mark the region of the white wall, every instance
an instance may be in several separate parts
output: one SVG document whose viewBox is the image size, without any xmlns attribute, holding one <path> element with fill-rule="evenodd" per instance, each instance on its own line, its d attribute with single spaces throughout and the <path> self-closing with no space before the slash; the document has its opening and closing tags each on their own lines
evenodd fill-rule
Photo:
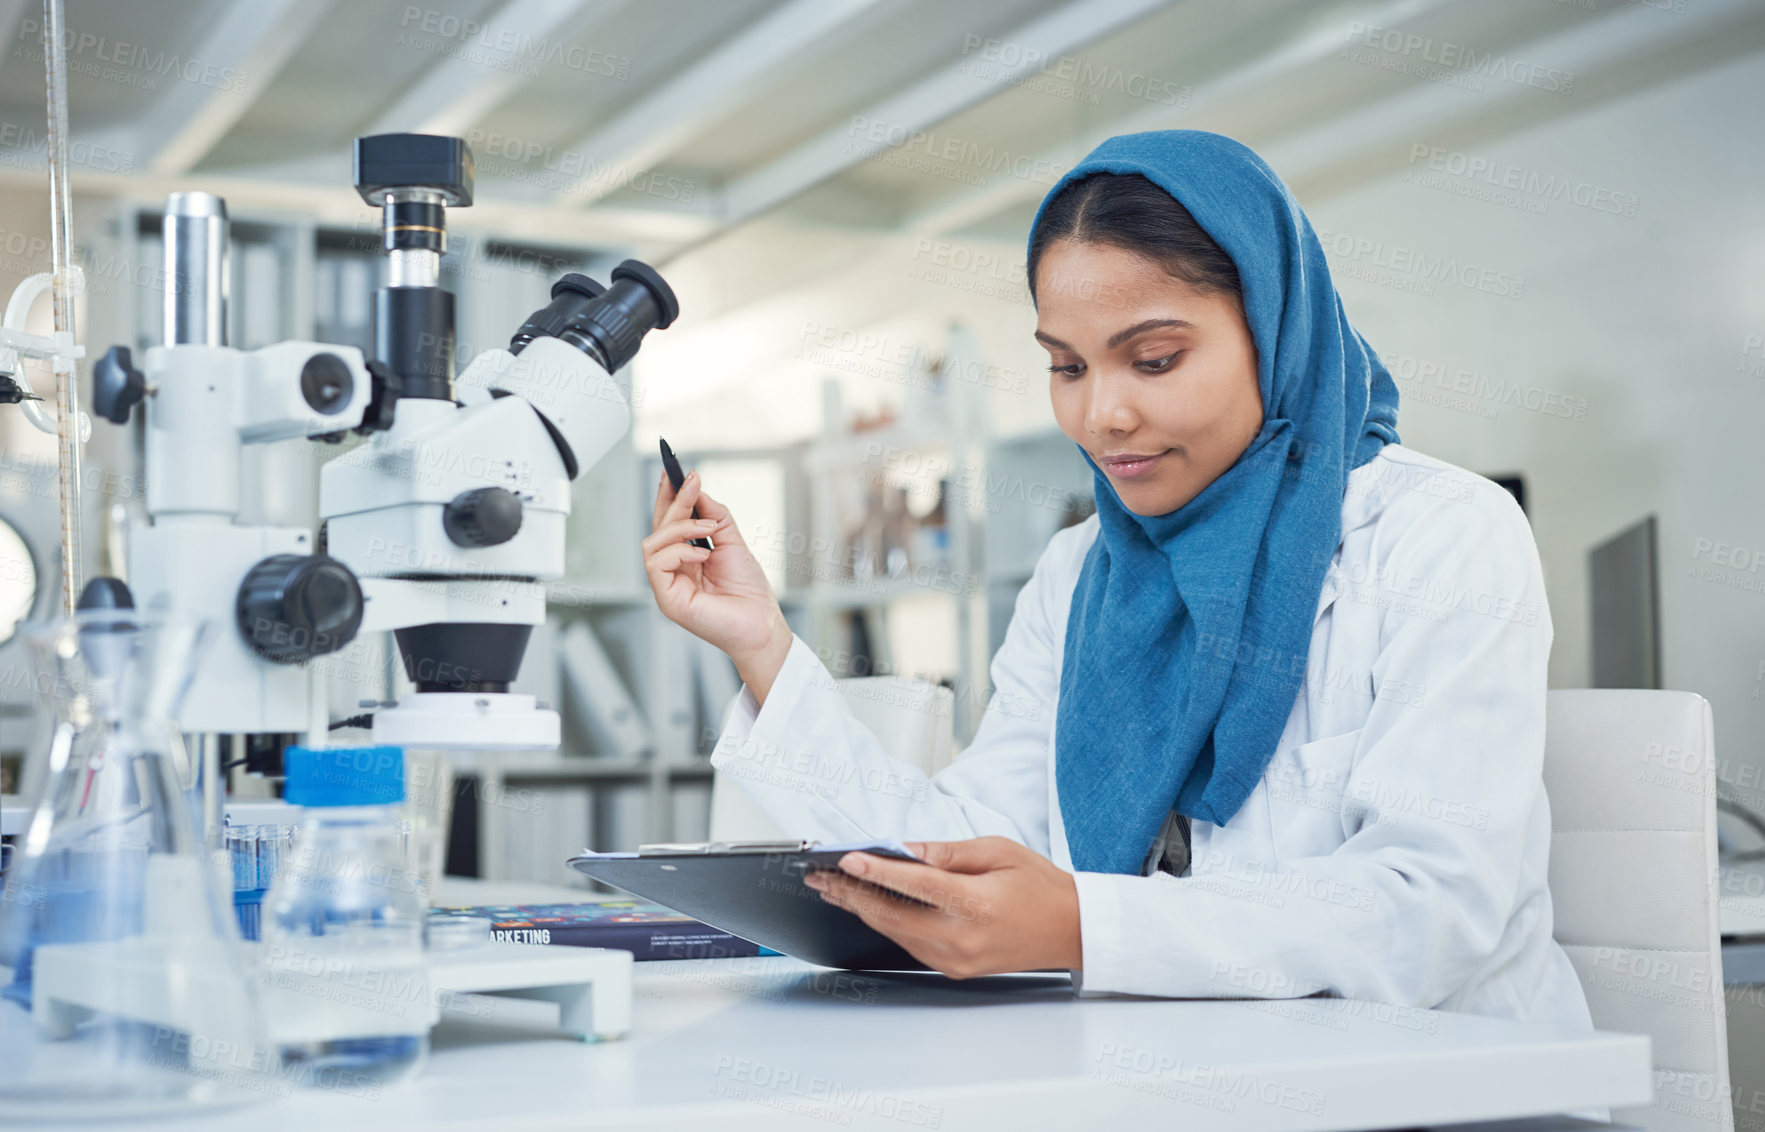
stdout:
<svg viewBox="0 0 1765 1132">
<path fill-rule="evenodd" d="M 1507 177 L 1565 180 L 1581 186 L 1587 206 L 1551 199 L 1544 215 L 1515 204 L 1545 201 L 1536 191 L 1487 202 L 1415 182 L 1429 158 L 1371 186 L 1307 206 L 1316 226 L 1332 236 L 1332 264 L 1352 320 L 1380 353 L 1445 370 L 1445 375 L 1404 379 L 1400 430 L 1407 444 L 1483 473 L 1524 472 L 1557 631 L 1550 675 L 1555 686 L 1585 686 L 1590 673 L 1586 552 L 1590 546 L 1651 511 L 1660 515 L 1664 676 L 1667 686 L 1699 692 L 1712 700 L 1724 779 L 1735 780 L 1737 764 L 1757 764 L 1765 717 L 1765 552 L 1764 461 L 1765 347 L 1765 153 L 1757 118 L 1765 99 L 1765 57 L 1754 57 L 1469 151 Z M 1518 299 L 1439 282 L 1430 296 L 1404 290 L 1420 279 L 1404 258 L 1442 257 L 1491 269 L 1490 290 L 1520 290 Z M 1502 402 L 1499 382 L 1517 384 L 1539 408 Z M 1716 544 L 1745 548 L 1744 560 L 1720 552 Z M 1448 175 L 1444 180 L 1461 189 L 1482 182 Z M 1454 384 L 1469 385 L 1470 397 L 1453 397 Z"/>
</svg>

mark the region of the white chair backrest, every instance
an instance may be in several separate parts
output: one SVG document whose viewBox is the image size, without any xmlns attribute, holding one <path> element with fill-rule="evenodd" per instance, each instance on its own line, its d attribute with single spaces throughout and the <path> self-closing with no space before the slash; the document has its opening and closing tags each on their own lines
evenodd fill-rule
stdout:
<svg viewBox="0 0 1765 1132">
<path fill-rule="evenodd" d="M 1553 827 L 1549 874 L 1555 937 L 1565 948 L 1583 983 L 1596 1027 L 1651 1036 L 1656 1100 L 1647 1108 L 1613 1112 L 1614 1121 L 1634 1121 L 1652 1130 L 1732 1130 L 1718 908 L 1714 744 L 1709 704 L 1694 693 L 1643 690 L 1560 690 L 1548 692 L 1544 775 Z"/>
<path fill-rule="evenodd" d="M 954 758 L 953 726 L 954 698 L 950 689 L 924 681 L 895 676 L 844 678 L 835 683 L 856 720 L 873 733 L 889 756 L 934 775 Z M 709 836 L 714 840 L 763 839 L 798 836 L 801 831 L 782 830 L 728 776 L 718 773 L 713 782 Z"/>
</svg>

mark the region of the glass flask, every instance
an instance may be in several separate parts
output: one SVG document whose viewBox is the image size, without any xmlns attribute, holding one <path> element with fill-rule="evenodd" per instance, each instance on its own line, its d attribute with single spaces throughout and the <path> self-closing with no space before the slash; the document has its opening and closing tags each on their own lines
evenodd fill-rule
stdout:
<svg viewBox="0 0 1765 1132">
<path fill-rule="evenodd" d="M 38 1120 L 149 1117 L 250 1101 L 265 1096 L 268 1047 L 228 893 L 200 837 L 175 761 L 179 744 L 173 718 L 192 677 L 201 627 L 125 609 L 99 609 L 22 630 L 37 662 L 38 692 L 54 705 L 57 717 L 36 801 L 15 851 L 0 901 L 0 1127 L 28 1127 Z"/>
<path fill-rule="evenodd" d="M 285 1076 L 353 1095 L 368 1095 L 417 1075 L 425 1063 L 437 1010 L 430 990 L 425 935 L 428 907 L 423 880 L 412 864 L 404 802 L 406 784 L 403 753 L 399 747 L 310 748 L 295 746 L 284 751 L 285 800 L 306 810 L 292 853 L 265 894 L 262 916 L 263 990 Z"/>
</svg>

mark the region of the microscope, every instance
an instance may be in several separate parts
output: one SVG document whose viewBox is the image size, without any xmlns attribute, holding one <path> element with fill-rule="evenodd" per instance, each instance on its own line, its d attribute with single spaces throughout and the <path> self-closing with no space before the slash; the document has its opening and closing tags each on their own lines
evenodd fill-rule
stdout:
<svg viewBox="0 0 1765 1132">
<path fill-rule="evenodd" d="M 553 301 L 518 328 L 509 348 L 484 351 L 454 380 L 454 296 L 438 285 L 446 207 L 471 201 L 471 163 L 463 141 L 395 134 L 357 142 L 356 185 L 366 201 L 380 205 L 391 285 L 375 294 L 375 350 L 396 390 L 396 407 L 368 443 L 328 463 L 321 471 L 321 505 L 329 551 L 360 577 L 366 601 L 364 628 L 391 630 L 415 694 L 373 716 L 375 742 L 418 747 L 555 748 L 559 741 L 558 716 L 510 690 L 533 626 L 545 621 L 545 582 L 563 577 L 571 482 L 627 435 L 632 414 L 613 373 L 631 361 L 647 331 L 670 326 L 679 312 L 672 290 L 650 267 L 630 260 L 615 268 L 606 289 L 584 275 L 565 275 L 552 289 Z"/>
<path fill-rule="evenodd" d="M 164 339 L 136 361 L 127 347 L 112 347 L 93 368 L 92 415 L 127 426 L 141 406 L 148 520 L 128 532 L 128 579 L 92 578 L 78 604 L 94 612 L 54 644 L 73 701 L 111 713 L 58 731 L 24 855 L 37 887 L 7 889 L 0 960 L 15 998 L 24 961 L 33 1032 L 68 1039 L 90 1019 L 121 1024 L 58 1052 L 74 1091 L 89 1089 L 91 1054 L 161 1074 L 160 1034 L 187 1033 L 191 1068 L 220 1078 L 260 1064 L 257 1038 L 370 1067 L 387 1023 L 360 995 L 401 985 L 395 1040 L 410 1042 L 436 1020 L 442 995 L 507 993 L 559 1002 L 561 1025 L 582 1037 L 617 1037 L 629 1026 L 631 957 L 624 952 L 493 943 L 431 958 L 409 902 L 372 904 L 372 919 L 340 899 L 334 926 L 323 902 L 286 914 L 304 934 L 348 998 L 309 981 L 269 944 L 244 961 L 261 974 L 254 999 L 219 891 L 221 855 L 198 850 L 177 794 L 191 785 L 162 726 L 183 675 L 190 674 L 174 729 L 195 739 L 206 848 L 219 848 L 224 791 L 222 737 L 247 737 L 246 769 L 279 776 L 287 742 L 323 749 L 333 722 L 322 661 L 366 632 L 389 632 L 415 693 L 372 714 L 375 743 L 422 749 L 556 748 L 558 715 L 511 689 L 533 628 L 546 618 L 545 583 L 563 577 L 572 482 L 626 437 L 632 413 L 614 373 L 679 312 L 673 292 L 649 266 L 626 260 L 606 284 L 566 274 L 509 341 L 455 374 L 455 296 L 439 284 L 448 209 L 473 203 L 472 157 L 461 139 L 400 133 L 356 140 L 355 187 L 381 214 L 388 283 L 374 295 L 372 350 L 293 340 L 246 352 L 227 345 L 228 219 L 224 201 L 208 193 L 173 193 L 164 209 Z M 243 466 L 254 444 L 314 440 L 339 444 L 357 438 L 319 468 L 319 529 L 244 522 Z M 425 870 L 336 844 L 315 875 L 412 893 Z M 130 607 L 180 623 L 181 647 L 150 654 L 130 619 L 101 612 Z M 379 920 L 410 946 L 388 954 L 356 930 Z M 41 1096 L 31 1062 L 17 1094 L 0 1074 L 0 1101 Z M 72 338 L 34 343 L 13 334 L 0 348 L 67 352 Z M 114 1079 L 91 1095 L 113 1105 Z M 262 1001 L 267 1034 L 257 1033 L 254 1001 Z M 432 838 L 412 822 L 409 845 Z M 139 735 L 123 716 L 152 719 Z M 205 639 L 192 662 L 193 622 Z"/>
<path fill-rule="evenodd" d="M 679 312 L 674 293 L 653 269 L 630 259 L 613 270 L 607 287 L 581 274 L 564 275 L 504 349 L 485 350 L 455 374 L 455 295 L 439 284 L 448 210 L 473 203 L 473 158 L 461 138 L 390 133 L 356 139 L 354 184 L 365 202 L 380 209 L 387 284 L 373 295 L 373 356 L 350 347 L 292 340 L 249 352 L 227 346 L 227 216 L 223 200 L 207 193 L 173 193 L 164 212 L 164 344 L 147 350 L 138 369 L 126 347 L 113 347 L 94 367 L 95 414 L 125 425 L 135 404 L 144 405 L 146 509 L 152 521 L 130 532 L 128 589 L 135 604 L 210 622 L 208 641 L 178 722 L 182 731 L 202 735 L 301 734 L 320 746 L 332 722 L 317 659 L 343 648 L 363 632 L 390 631 L 415 693 L 372 714 L 374 742 L 425 748 L 556 748 L 559 716 L 510 688 L 533 628 L 545 619 L 545 583 L 563 577 L 572 482 L 627 435 L 632 413 L 614 374 L 634 357 L 646 332 L 670 326 Z M 352 432 L 366 438 L 321 466 L 319 530 L 240 524 L 240 462 L 246 446 L 297 437 L 339 443 Z"/>
</svg>

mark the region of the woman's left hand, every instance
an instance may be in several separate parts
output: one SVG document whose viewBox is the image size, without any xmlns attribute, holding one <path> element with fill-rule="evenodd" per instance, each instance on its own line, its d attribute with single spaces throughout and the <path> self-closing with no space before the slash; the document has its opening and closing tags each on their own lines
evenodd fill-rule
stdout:
<svg viewBox="0 0 1765 1132">
<path fill-rule="evenodd" d="M 852 852 L 839 859 L 840 872 L 820 871 L 804 878 L 825 900 L 854 913 L 930 967 L 956 980 L 989 974 L 1046 969 L 1082 969 L 1082 956 L 1078 896 L 1073 876 L 1029 848 L 1000 836 L 953 842 L 911 843 L 907 846 L 924 864 Z M 868 890 L 869 883 L 932 905 L 921 907 Z"/>
</svg>

